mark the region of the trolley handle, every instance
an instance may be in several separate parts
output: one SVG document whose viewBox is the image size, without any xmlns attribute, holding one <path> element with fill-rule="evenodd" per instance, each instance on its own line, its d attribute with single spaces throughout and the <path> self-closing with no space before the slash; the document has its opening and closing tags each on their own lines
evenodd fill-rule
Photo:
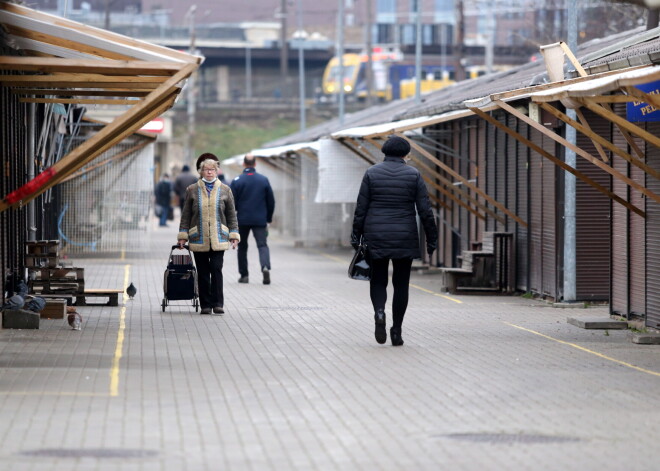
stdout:
<svg viewBox="0 0 660 471">
<path fill-rule="evenodd" d="M 173 263 L 173 255 L 174 250 L 187 250 L 189 256 L 192 264 L 193 257 L 192 254 L 188 245 L 186 244 L 182 247 L 180 247 L 177 243 L 176 245 L 172 245 L 168 260 L 168 265 L 174 264 Z"/>
</svg>

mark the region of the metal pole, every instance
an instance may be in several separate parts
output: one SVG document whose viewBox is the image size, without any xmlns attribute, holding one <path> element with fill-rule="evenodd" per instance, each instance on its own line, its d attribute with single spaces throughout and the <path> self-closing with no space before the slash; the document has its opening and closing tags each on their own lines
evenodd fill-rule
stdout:
<svg viewBox="0 0 660 471">
<path fill-rule="evenodd" d="M 563 300 L 568 303 L 576 300 L 576 183 L 576 179 L 574 175 L 564 171 L 565 194 L 564 217 L 564 267 Z M 568 0 L 567 7 L 568 24 L 567 29 L 567 43 L 572 52 L 577 53 L 577 17 L 578 13 L 577 0 Z M 576 154 L 566 147 L 565 152 L 565 162 L 572 167 L 576 167 Z M 576 144 L 576 130 L 571 126 L 566 125 L 566 138 L 569 143 Z M 576 120 L 576 113 L 574 109 L 568 109 L 567 114 L 571 119 Z"/>
<path fill-rule="evenodd" d="M 366 0 L 366 7 L 367 11 L 366 22 L 366 38 L 365 38 L 367 57 L 367 68 L 366 72 L 367 84 L 367 105 L 369 106 L 373 105 L 373 90 L 374 86 L 373 73 L 373 56 L 372 33 L 372 25 L 371 21 L 372 15 L 372 0 Z"/>
<path fill-rule="evenodd" d="M 281 22 L 280 43 L 281 50 L 280 51 L 281 97 L 285 98 L 288 97 L 287 85 L 288 67 L 288 55 L 287 32 L 287 0 L 281 0 L 280 17 Z"/>
<path fill-rule="evenodd" d="M 249 45 L 246 48 L 246 97 L 248 100 L 252 99 L 252 77 L 251 54 L 251 49 Z"/>
<path fill-rule="evenodd" d="M 422 37 L 421 6 L 422 0 L 416 0 L 416 6 L 415 10 L 416 14 L 416 36 L 415 59 L 415 73 L 416 77 L 415 94 L 415 101 L 417 104 L 421 103 L 421 97 L 422 63 Z"/>
<path fill-rule="evenodd" d="M 487 73 L 493 73 L 494 52 L 496 25 L 495 13 L 492 2 L 487 2 L 487 9 L 486 19 L 487 39 L 485 53 L 485 64 Z"/>
<path fill-rule="evenodd" d="M 305 131 L 306 127 L 305 90 L 305 77 L 304 54 L 303 43 L 304 45 L 302 9 L 301 0 L 298 0 L 297 4 L 298 16 L 298 42 L 299 48 L 298 55 L 299 77 L 299 90 L 300 112 L 300 131 Z"/>
<path fill-rule="evenodd" d="M 193 162 L 195 153 L 194 148 L 195 138 L 195 112 L 196 114 L 195 88 L 196 76 L 194 72 L 188 79 L 187 88 L 187 103 L 188 125 L 188 133 L 187 158 L 187 162 Z M 194 17 L 196 9 L 196 5 L 192 5 L 189 10 L 190 19 L 190 47 L 189 54 L 195 54 L 196 45 L 195 47 L 195 24 Z"/>
<path fill-rule="evenodd" d="M 339 0 L 337 25 L 338 31 L 338 47 L 337 47 L 339 78 L 339 114 L 338 118 L 341 125 L 344 121 L 345 104 L 344 81 L 344 20 L 344 0 Z"/>
<path fill-rule="evenodd" d="M 35 168 L 36 164 L 35 160 L 36 127 L 36 103 L 30 103 L 28 109 L 28 129 L 27 152 L 26 160 L 27 164 L 27 180 L 31 181 L 35 178 L 36 172 Z M 33 241 L 37 240 L 36 235 L 37 230 L 36 223 L 36 213 L 35 200 L 31 200 L 28 205 L 28 230 L 27 241 Z"/>
</svg>

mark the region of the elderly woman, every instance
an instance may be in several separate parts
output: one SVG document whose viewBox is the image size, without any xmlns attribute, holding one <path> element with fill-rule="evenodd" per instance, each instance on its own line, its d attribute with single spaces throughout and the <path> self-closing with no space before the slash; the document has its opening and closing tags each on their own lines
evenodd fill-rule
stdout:
<svg viewBox="0 0 660 471">
<path fill-rule="evenodd" d="M 223 277 L 222 273 L 224 253 L 230 246 L 235 250 L 240 239 L 233 196 L 229 187 L 218 179 L 219 159 L 211 153 L 204 153 L 197 159 L 197 167 L 201 178 L 186 188 L 185 199 L 177 238 L 180 248 L 187 242 L 194 255 L 198 274 L 198 283 L 201 308 L 201 314 L 224 314 Z"/>
<path fill-rule="evenodd" d="M 392 306 L 393 322 L 390 332 L 392 346 L 403 346 L 401 329 L 408 302 L 409 284 L 412 260 L 420 257 L 419 238 L 416 217 L 418 213 L 425 233 L 427 254 L 431 255 L 437 246 L 438 232 L 425 184 L 418 170 L 406 165 L 404 158 L 410 153 L 410 145 L 407 140 L 394 135 L 386 141 L 381 150 L 385 154 L 384 161 L 369 168 L 364 175 L 359 192 L 354 217 L 351 244 L 356 248 L 361 239 L 366 244 L 371 263 L 370 295 L 375 313 L 375 339 L 381 345 L 387 341 L 385 305 L 387 298 L 388 270 L 390 259 L 393 266 L 392 282 L 394 290 Z"/>
</svg>

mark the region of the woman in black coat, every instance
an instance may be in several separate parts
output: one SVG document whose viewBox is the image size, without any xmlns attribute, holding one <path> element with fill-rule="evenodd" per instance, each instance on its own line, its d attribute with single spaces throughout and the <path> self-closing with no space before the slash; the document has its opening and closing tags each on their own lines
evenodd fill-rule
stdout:
<svg viewBox="0 0 660 471">
<path fill-rule="evenodd" d="M 387 341 L 385 308 L 387 293 L 389 260 L 392 260 L 393 268 L 392 280 L 394 289 L 392 308 L 393 322 L 390 332 L 392 346 L 404 345 L 401 335 L 402 324 L 408 302 L 409 283 L 412 260 L 421 257 L 416 218 L 418 212 L 426 235 L 427 254 L 431 255 L 437 246 L 438 234 L 426 187 L 418 170 L 406 165 L 404 158 L 410 151 L 410 143 L 401 137 L 393 136 L 386 141 L 382 148 L 385 157 L 383 162 L 373 166 L 366 171 L 361 184 L 354 217 L 351 244 L 356 248 L 362 238 L 371 259 L 372 273 L 370 283 L 370 294 L 375 313 L 375 337 L 378 343 L 383 344 Z"/>
</svg>

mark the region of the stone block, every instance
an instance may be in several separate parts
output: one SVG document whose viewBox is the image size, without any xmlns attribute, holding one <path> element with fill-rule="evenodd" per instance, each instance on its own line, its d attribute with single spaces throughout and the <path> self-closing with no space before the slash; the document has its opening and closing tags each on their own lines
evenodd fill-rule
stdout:
<svg viewBox="0 0 660 471">
<path fill-rule="evenodd" d="M 624 321 L 619 321 L 601 317 L 586 317 L 582 318 L 568 317 L 567 320 L 568 323 L 584 329 L 618 330 L 628 329 L 628 324 Z"/>
<path fill-rule="evenodd" d="M 632 342 L 636 344 L 655 345 L 660 344 L 660 333 L 636 333 L 638 332 L 632 334 Z"/>
<path fill-rule="evenodd" d="M 39 329 L 40 314 L 35 312 L 21 309 L 16 310 L 7 310 L 3 311 L 2 324 L 3 328 L 8 329 Z"/>
</svg>

